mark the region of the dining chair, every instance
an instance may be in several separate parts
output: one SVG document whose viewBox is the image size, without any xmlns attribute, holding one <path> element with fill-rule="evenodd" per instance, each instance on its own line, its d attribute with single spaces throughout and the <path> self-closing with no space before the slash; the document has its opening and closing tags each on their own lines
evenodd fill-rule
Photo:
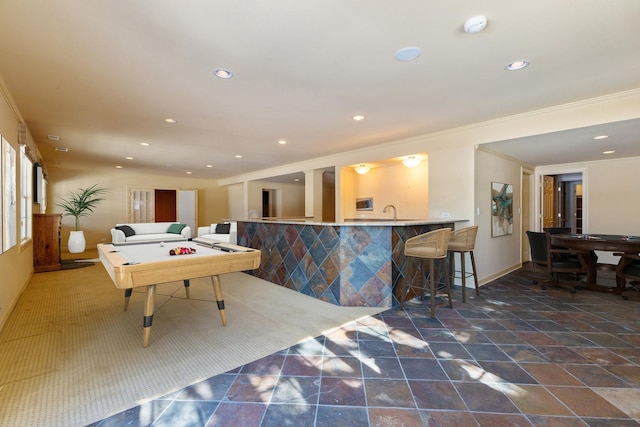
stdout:
<svg viewBox="0 0 640 427">
<path fill-rule="evenodd" d="M 571 228 L 569 227 L 545 227 L 542 231 L 547 232 L 550 234 L 571 234 Z"/>
<path fill-rule="evenodd" d="M 431 313 L 431 317 L 435 318 L 435 300 L 438 289 L 436 285 L 436 275 L 435 260 L 446 263 L 447 251 L 451 232 L 451 228 L 442 228 L 413 237 L 406 240 L 404 248 L 404 252 L 405 256 L 419 258 L 420 272 L 420 283 L 417 284 L 407 281 L 408 285 L 401 292 L 400 307 L 403 308 L 406 297 L 411 290 L 419 290 L 422 299 L 427 289 L 430 292 Z M 445 273 L 444 275 L 446 292 L 448 296 L 449 304 L 450 308 L 453 308 L 449 275 Z M 424 262 L 429 261 L 429 289 L 426 288 L 424 281 Z M 447 272 L 446 265 L 443 271 Z"/>
<path fill-rule="evenodd" d="M 559 234 L 571 234 L 571 228 L 569 227 L 546 227 L 542 230 L 550 235 Z M 561 254 L 563 255 L 558 255 L 578 261 L 578 257 L 577 254 Z M 556 246 L 552 245 L 553 248 L 558 248 L 558 246 Z"/>
<path fill-rule="evenodd" d="M 614 255 L 619 255 L 621 258 L 616 271 L 616 281 L 618 286 L 623 288 L 621 292 L 622 298 L 626 300 L 629 299 L 626 293 L 630 291 L 640 291 L 640 255 L 628 253 L 614 253 Z M 631 286 L 632 287 L 627 287 L 627 280 Z"/>
<path fill-rule="evenodd" d="M 448 248 L 449 260 L 449 274 L 453 283 L 457 278 L 461 278 L 462 292 L 462 297 L 463 303 L 466 303 L 466 277 L 473 276 L 475 285 L 476 293 L 479 297 L 479 289 L 474 254 L 474 249 L 478 226 L 471 226 L 452 231 L 449 240 Z M 455 265 L 455 254 L 460 253 L 460 276 L 456 276 Z M 466 264 L 465 255 L 469 253 L 472 269 L 471 273 L 466 271 Z"/>
<path fill-rule="evenodd" d="M 552 283 L 557 286 L 568 289 L 572 294 L 576 292 L 576 286 L 567 287 L 562 285 L 559 281 L 559 274 L 564 273 L 583 274 L 587 274 L 587 267 L 577 258 L 566 256 L 576 254 L 581 251 L 570 249 L 565 249 L 552 247 L 550 240 L 550 234 L 546 232 L 540 232 L 526 231 L 529 240 L 532 263 L 535 268 L 546 271 L 551 274 L 551 280 L 544 281 L 541 285 L 541 289 L 547 289 L 545 283 Z M 538 282 L 534 280 L 536 286 Z"/>
</svg>

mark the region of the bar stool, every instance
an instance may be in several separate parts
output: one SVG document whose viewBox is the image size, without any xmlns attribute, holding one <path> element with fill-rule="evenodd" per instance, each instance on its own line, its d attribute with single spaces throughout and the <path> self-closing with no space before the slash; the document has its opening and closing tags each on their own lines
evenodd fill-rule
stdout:
<svg viewBox="0 0 640 427">
<path fill-rule="evenodd" d="M 476 293 L 479 297 L 479 289 L 474 256 L 473 252 L 478 228 L 478 226 L 470 226 L 462 229 L 453 231 L 450 236 L 448 248 L 450 259 L 450 275 L 453 282 L 457 278 L 461 278 L 462 282 L 462 293 L 463 303 L 466 303 L 466 278 L 470 276 L 474 277 Z M 456 253 L 460 253 L 461 277 L 455 276 L 454 266 Z M 470 254 L 472 269 L 471 273 L 465 272 L 465 256 L 466 252 Z"/>
<path fill-rule="evenodd" d="M 414 286 L 410 284 L 403 290 L 400 303 L 402 309 L 406 296 L 411 289 L 419 289 L 422 297 L 426 289 L 424 283 L 424 261 L 429 260 L 429 280 L 430 284 L 429 288 L 431 301 L 431 317 L 435 318 L 435 299 L 437 290 L 435 276 L 435 260 L 439 259 L 446 261 L 447 251 L 451 229 L 449 228 L 444 228 L 422 234 L 409 239 L 405 242 L 404 251 L 405 256 L 419 258 L 421 282 L 419 286 Z M 446 291 L 448 295 L 449 303 L 450 307 L 453 308 L 449 275 L 445 274 Z"/>
</svg>

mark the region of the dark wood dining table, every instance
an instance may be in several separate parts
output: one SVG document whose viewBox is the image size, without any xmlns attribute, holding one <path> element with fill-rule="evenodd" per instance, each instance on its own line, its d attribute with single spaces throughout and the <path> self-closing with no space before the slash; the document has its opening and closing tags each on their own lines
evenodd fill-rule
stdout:
<svg viewBox="0 0 640 427">
<path fill-rule="evenodd" d="M 597 272 L 600 265 L 594 251 L 605 251 L 617 253 L 625 253 L 640 254 L 640 236 L 597 234 L 556 234 L 551 236 L 551 244 L 560 247 L 583 251 L 578 253 L 579 259 L 588 267 L 587 276 L 587 289 L 605 292 L 611 292 L 620 293 L 626 286 L 624 279 L 617 278 L 616 287 L 602 286 L 597 283 Z M 613 266 L 617 271 L 625 267 L 622 263 L 628 262 L 622 256 L 617 266 Z"/>
</svg>

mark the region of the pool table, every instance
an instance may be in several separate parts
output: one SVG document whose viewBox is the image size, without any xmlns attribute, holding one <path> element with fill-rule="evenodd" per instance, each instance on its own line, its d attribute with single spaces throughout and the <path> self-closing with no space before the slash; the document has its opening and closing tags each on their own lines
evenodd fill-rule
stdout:
<svg viewBox="0 0 640 427">
<path fill-rule="evenodd" d="M 226 315 L 224 309 L 224 302 L 219 275 L 222 274 L 256 269 L 260 264 L 260 250 L 252 249 L 230 244 L 217 242 L 201 238 L 197 241 L 174 241 L 166 243 L 150 242 L 140 243 L 98 244 L 99 258 L 117 289 L 125 289 L 125 312 L 128 305 L 128 299 L 133 288 L 146 287 L 146 299 L 144 307 L 143 328 L 143 347 L 148 347 L 153 316 L 156 284 L 183 280 L 188 297 L 189 279 L 210 276 L 223 326 L 226 325 Z M 195 253 L 179 255 L 170 255 L 170 250 L 178 247 L 196 248 Z"/>
</svg>

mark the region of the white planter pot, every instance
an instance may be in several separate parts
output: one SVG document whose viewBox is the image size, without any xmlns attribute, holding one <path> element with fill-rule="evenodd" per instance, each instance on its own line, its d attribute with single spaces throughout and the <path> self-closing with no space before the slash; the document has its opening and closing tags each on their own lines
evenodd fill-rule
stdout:
<svg viewBox="0 0 640 427">
<path fill-rule="evenodd" d="M 71 231 L 68 242 L 68 249 L 70 253 L 81 253 L 85 251 L 86 243 L 83 231 Z"/>
</svg>

